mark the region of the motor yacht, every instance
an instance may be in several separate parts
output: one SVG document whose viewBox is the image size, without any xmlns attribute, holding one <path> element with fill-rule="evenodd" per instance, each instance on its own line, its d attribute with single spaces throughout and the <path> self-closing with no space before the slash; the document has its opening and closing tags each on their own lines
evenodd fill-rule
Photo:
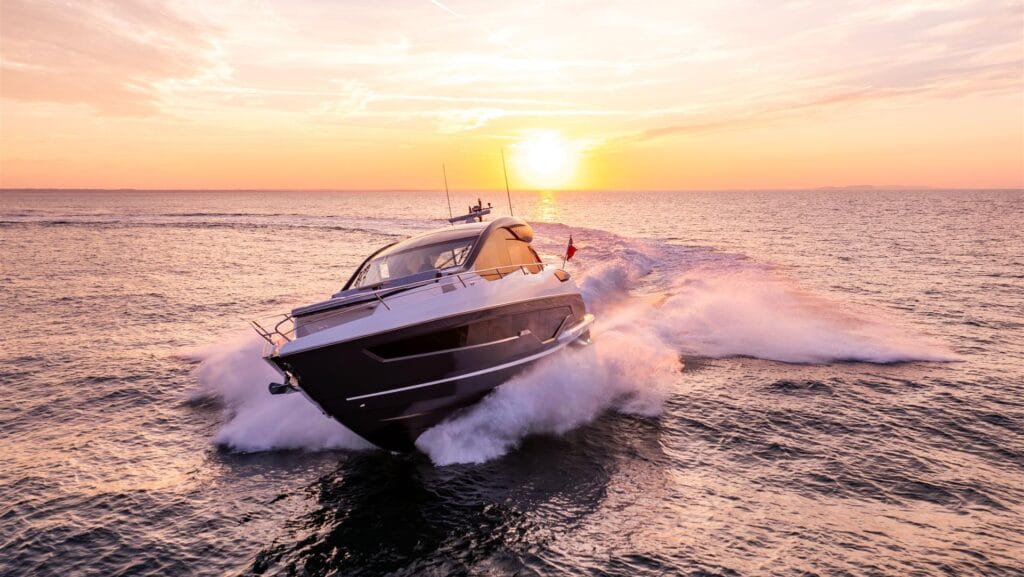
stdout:
<svg viewBox="0 0 1024 577">
<path fill-rule="evenodd" d="M 534 229 L 521 218 L 507 217 L 481 222 L 488 209 L 478 205 L 467 215 L 450 219 L 452 226 L 404 239 L 375 251 L 357 268 L 340 292 L 323 301 L 298 308 L 270 323 L 254 321 L 253 326 L 268 343 L 264 357 L 283 377 L 283 382 L 269 384 L 272 394 L 300 392 L 328 415 L 377 446 L 394 451 L 412 451 L 417 436 L 456 412 L 477 402 L 509 378 L 566 347 L 588 345 L 593 315 L 588 314 L 578 287 L 561 265 L 544 263 L 532 247 Z"/>
</svg>

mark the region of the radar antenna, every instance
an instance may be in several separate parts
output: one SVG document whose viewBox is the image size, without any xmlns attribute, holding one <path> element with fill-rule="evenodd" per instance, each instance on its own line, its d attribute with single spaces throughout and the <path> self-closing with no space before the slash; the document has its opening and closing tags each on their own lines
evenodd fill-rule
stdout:
<svg viewBox="0 0 1024 577">
<path fill-rule="evenodd" d="M 477 205 L 468 207 L 468 212 L 469 213 L 448 219 L 453 225 L 457 222 L 464 223 L 471 223 L 475 221 L 479 222 L 483 222 L 483 216 L 491 213 L 492 207 L 491 203 L 488 203 L 486 207 L 483 206 L 481 199 L 478 198 Z"/>
</svg>

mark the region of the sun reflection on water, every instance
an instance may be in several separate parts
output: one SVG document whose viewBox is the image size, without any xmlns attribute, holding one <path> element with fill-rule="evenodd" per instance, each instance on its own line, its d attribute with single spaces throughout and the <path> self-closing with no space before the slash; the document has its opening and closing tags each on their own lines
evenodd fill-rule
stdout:
<svg viewBox="0 0 1024 577">
<path fill-rule="evenodd" d="M 559 207 L 556 203 L 555 198 L 555 193 L 550 190 L 541 191 L 537 211 L 536 219 L 545 222 L 560 222 L 560 212 Z"/>
</svg>

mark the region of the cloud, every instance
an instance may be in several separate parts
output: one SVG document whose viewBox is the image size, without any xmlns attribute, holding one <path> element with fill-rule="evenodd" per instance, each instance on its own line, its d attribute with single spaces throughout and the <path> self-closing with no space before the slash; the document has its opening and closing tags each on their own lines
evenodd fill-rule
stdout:
<svg viewBox="0 0 1024 577">
<path fill-rule="evenodd" d="M 86 104 L 107 115 L 145 115 L 159 112 L 157 82 L 171 78 L 185 78 L 201 74 L 210 63 L 208 57 L 214 48 L 215 28 L 182 18 L 166 4 L 137 0 L 115 2 L 104 0 L 86 0 L 70 3 L 47 1 L 4 0 L 0 22 L 0 78 L 3 97 L 21 100 Z"/>
<path fill-rule="evenodd" d="M 793 54 L 796 48 L 813 46 L 830 57 L 819 60 L 812 56 L 791 61 L 802 64 L 784 77 L 785 84 L 771 84 L 764 73 L 744 84 L 731 84 L 733 95 L 693 114 L 676 114 L 670 109 L 652 109 L 644 117 L 661 119 L 659 125 L 633 132 L 619 141 L 632 142 L 731 130 L 780 121 L 820 110 L 839 115 L 844 110 L 876 104 L 959 98 L 970 95 L 982 95 L 1024 91 L 1024 43 L 1019 30 L 1024 14 L 1020 2 L 972 8 L 970 2 L 913 2 L 894 11 L 887 11 L 888 3 L 872 4 L 866 10 L 801 31 L 773 48 L 779 54 Z M 869 26 L 864 23 L 869 17 L 876 22 Z M 674 116 L 678 121 L 665 122 Z"/>
<path fill-rule="evenodd" d="M 438 0 L 427 0 L 432 4 L 451 15 L 457 18 L 464 19 L 465 17 L 464 15 L 454 10 L 447 5 L 443 3 Z"/>
<path fill-rule="evenodd" d="M 951 72 L 948 78 L 940 79 L 931 84 L 885 87 L 867 87 L 841 90 L 800 100 L 764 105 L 757 110 L 710 120 L 696 120 L 651 128 L 619 140 L 624 142 L 653 140 L 670 136 L 704 134 L 745 128 L 786 119 L 799 113 L 845 106 L 856 106 L 874 102 L 912 98 L 926 95 L 951 98 L 972 94 L 1021 90 L 1021 79 L 1019 74 L 1021 63 L 1007 66 L 983 67 L 969 71 L 970 74 Z"/>
<path fill-rule="evenodd" d="M 884 22 L 893 22 L 913 19 L 931 13 L 938 13 L 964 10 L 976 3 L 971 0 L 904 0 L 900 2 L 893 2 L 886 0 L 881 2 L 871 3 L 861 11 L 853 15 L 855 19 L 876 20 Z"/>
<path fill-rule="evenodd" d="M 506 138 L 520 130 L 555 128 L 575 138 L 602 138 L 610 146 L 741 129 L 768 123 L 806 123 L 939 100 L 1024 90 L 1024 41 L 1019 30 L 1024 19 L 1021 0 L 912 0 L 895 4 L 883 0 L 789 1 L 782 8 L 748 0 L 713 3 L 653 2 L 639 7 L 623 2 L 452 3 L 448 0 L 403 0 L 373 4 L 317 1 L 89 0 L 63 4 L 52 1 L 0 0 L 0 65 L 4 99 L 84 104 L 59 111 L 79 120 L 83 134 L 110 126 L 92 116 L 166 114 L 198 134 L 250 129 L 265 134 L 378 134 L 382 142 L 400 130 L 410 134 L 459 134 L 459 138 Z M 53 107 L 17 106 L 27 128 L 7 128 L 6 138 L 30 138 L 37 134 L 35 117 L 44 118 Z"/>
<path fill-rule="evenodd" d="M 323 115 L 329 117 L 352 117 L 364 112 L 368 106 L 375 98 L 375 94 L 364 83 L 350 79 L 335 81 L 339 85 L 340 95 L 335 99 L 322 103 L 313 110 L 314 115 Z"/>
<path fill-rule="evenodd" d="M 476 107 L 465 109 L 447 110 L 438 112 L 439 122 L 438 131 L 443 134 L 462 132 L 479 128 L 494 120 L 506 116 L 506 111 L 500 108 Z"/>
</svg>

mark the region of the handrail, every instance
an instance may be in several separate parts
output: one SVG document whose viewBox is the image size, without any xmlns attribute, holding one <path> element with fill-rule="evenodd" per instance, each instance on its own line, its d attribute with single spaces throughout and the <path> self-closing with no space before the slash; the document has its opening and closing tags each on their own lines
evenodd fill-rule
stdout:
<svg viewBox="0 0 1024 577">
<path fill-rule="evenodd" d="M 445 278 L 456 278 L 465 288 L 469 286 L 466 282 L 465 276 L 481 278 L 488 273 L 496 273 L 501 280 L 518 270 L 525 276 L 536 273 L 527 273 L 527 267 L 542 266 L 542 271 L 557 268 L 555 262 L 541 262 L 503 265 L 479 270 L 472 270 L 449 274 L 408 284 L 377 289 L 323 302 L 324 307 L 310 312 L 320 312 L 344 307 L 355 302 L 375 299 L 387 309 L 392 310 L 386 299 L 412 295 L 439 283 Z M 259 319 L 250 321 L 257 333 L 275 349 L 284 343 L 280 341 L 289 342 L 293 340 L 296 329 L 293 314 L 285 313 L 262 318 L 267 319 L 279 319 L 270 330 L 259 323 Z M 282 325 L 288 322 L 293 323 L 290 329 L 282 330 Z"/>
<path fill-rule="evenodd" d="M 295 331 L 294 320 L 291 314 L 285 313 L 266 317 L 262 317 L 264 320 L 281 318 L 274 324 L 273 328 L 269 330 L 260 324 L 261 319 L 251 320 L 250 323 L 254 328 L 258 334 L 272 346 L 276 347 L 282 343 L 274 339 L 275 335 L 287 342 L 291 341 Z M 290 321 L 292 322 L 292 327 L 286 330 L 282 330 L 281 326 Z"/>
</svg>

